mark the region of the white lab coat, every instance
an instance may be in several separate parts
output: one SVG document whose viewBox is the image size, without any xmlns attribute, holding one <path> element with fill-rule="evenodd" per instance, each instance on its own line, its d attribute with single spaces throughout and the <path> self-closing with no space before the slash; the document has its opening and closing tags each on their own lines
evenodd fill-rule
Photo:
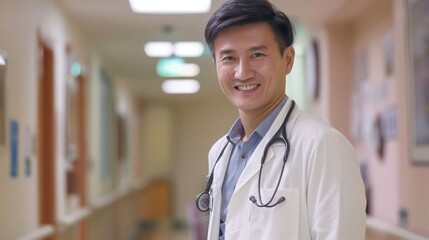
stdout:
<svg viewBox="0 0 429 240">
<path fill-rule="evenodd" d="M 342 134 L 325 123 L 303 112 L 296 106 L 286 126 L 287 135 L 291 145 L 290 153 L 279 189 L 276 195 L 274 202 L 282 195 L 287 200 L 272 208 L 260 208 L 256 206 L 249 200 L 249 196 L 254 195 L 259 203 L 258 190 L 258 176 L 262 154 L 265 146 L 279 128 L 282 123 L 291 104 L 290 98 L 275 120 L 273 124 L 252 155 L 238 180 L 236 187 L 229 204 L 225 230 L 225 240 L 294 240 L 321 239 L 360 240 L 365 238 L 365 212 L 366 202 L 363 182 L 360 174 L 360 170 L 353 147 Z M 221 196 L 221 190 L 232 147 L 229 143 L 227 148 L 216 166 L 211 191 L 212 193 L 210 219 L 208 234 L 208 240 L 218 240 L 219 231 Z M 264 203 L 268 202 L 277 184 L 282 165 L 283 154 L 285 149 L 282 144 L 277 143 L 272 146 L 267 155 L 262 174 L 261 193 Z M 227 142 L 226 137 L 222 137 L 214 144 L 209 153 L 209 170 L 213 168 L 220 151 Z"/>
</svg>

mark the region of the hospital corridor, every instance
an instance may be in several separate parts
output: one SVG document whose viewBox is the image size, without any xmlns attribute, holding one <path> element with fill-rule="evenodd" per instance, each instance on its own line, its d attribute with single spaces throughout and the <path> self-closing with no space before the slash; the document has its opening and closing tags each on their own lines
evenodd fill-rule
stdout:
<svg viewBox="0 0 429 240">
<path fill-rule="evenodd" d="M 0 0 L 0 240 L 207 240 L 209 213 L 197 211 L 196 196 L 204 191 L 211 171 L 208 165 L 208 154 L 212 145 L 228 132 L 239 116 L 237 111 L 222 92 L 211 52 L 205 41 L 204 30 L 209 17 L 227 0 Z M 273 4 L 290 17 L 295 33 L 293 69 L 286 79 L 286 95 L 295 101 L 300 110 L 314 115 L 340 131 L 354 147 L 365 189 L 366 207 L 366 240 L 424 240 L 429 238 L 429 0 L 271 0 Z"/>
</svg>

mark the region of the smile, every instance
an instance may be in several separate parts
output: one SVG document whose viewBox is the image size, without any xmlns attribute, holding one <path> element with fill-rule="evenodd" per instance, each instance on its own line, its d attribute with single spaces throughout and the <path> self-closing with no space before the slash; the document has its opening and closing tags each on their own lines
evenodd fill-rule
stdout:
<svg viewBox="0 0 429 240">
<path fill-rule="evenodd" d="M 241 91 L 247 91 L 255 89 L 260 85 L 256 84 L 252 84 L 250 85 L 244 85 L 236 86 L 235 88 Z"/>
</svg>

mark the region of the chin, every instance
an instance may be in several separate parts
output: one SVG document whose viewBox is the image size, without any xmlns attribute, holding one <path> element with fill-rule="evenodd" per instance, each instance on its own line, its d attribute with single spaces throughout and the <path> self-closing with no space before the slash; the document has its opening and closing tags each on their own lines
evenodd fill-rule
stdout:
<svg viewBox="0 0 429 240">
<path fill-rule="evenodd" d="M 237 105 L 235 104 L 234 106 L 241 111 L 252 111 L 258 108 L 256 107 L 258 106 L 246 104 L 237 104 Z"/>
</svg>

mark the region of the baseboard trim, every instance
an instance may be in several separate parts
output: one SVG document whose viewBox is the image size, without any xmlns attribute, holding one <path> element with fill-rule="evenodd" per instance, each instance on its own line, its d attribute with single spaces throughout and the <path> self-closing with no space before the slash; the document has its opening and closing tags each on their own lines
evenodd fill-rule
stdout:
<svg viewBox="0 0 429 240">
<path fill-rule="evenodd" d="M 372 217 L 367 217 L 367 227 L 384 232 L 400 237 L 405 239 L 414 240 L 429 240 L 429 238 L 423 237 L 404 229 L 399 227 L 382 221 L 374 218 Z"/>
</svg>

